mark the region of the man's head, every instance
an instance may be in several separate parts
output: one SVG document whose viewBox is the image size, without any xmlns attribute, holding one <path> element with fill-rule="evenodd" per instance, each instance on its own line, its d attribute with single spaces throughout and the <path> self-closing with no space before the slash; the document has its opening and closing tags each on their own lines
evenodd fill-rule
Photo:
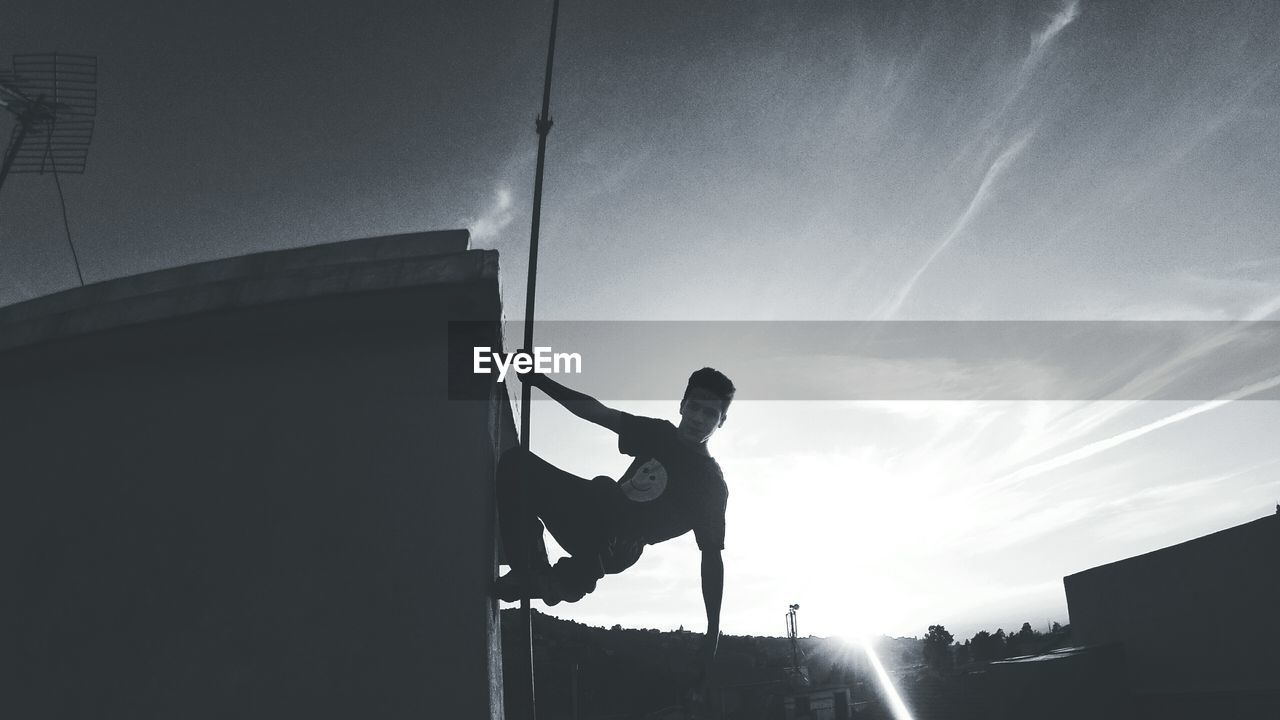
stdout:
<svg viewBox="0 0 1280 720">
<path fill-rule="evenodd" d="M 704 443 L 724 422 L 727 417 L 727 410 L 737 390 L 727 376 L 707 366 L 694 372 L 690 377 L 680 405 L 681 421 L 678 430 L 681 436 L 693 442 Z"/>
</svg>

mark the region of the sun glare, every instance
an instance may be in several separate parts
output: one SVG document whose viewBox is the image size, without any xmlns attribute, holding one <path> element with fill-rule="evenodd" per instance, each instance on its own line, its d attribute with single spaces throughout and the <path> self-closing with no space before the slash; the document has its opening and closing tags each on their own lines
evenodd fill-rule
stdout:
<svg viewBox="0 0 1280 720">
<path fill-rule="evenodd" d="M 866 655 L 875 675 L 880 688 L 895 720 L 914 720 L 869 639 L 865 636 L 846 636 L 846 641 L 861 649 Z"/>
</svg>

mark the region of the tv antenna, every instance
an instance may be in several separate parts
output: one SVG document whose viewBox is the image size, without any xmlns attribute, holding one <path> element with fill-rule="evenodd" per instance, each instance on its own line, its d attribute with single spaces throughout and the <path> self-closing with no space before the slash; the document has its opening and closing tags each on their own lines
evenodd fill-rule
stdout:
<svg viewBox="0 0 1280 720">
<path fill-rule="evenodd" d="M 788 638 L 790 642 L 793 664 L 788 670 L 793 689 L 799 690 L 810 686 L 806 668 L 799 663 L 797 613 L 800 604 L 790 604 L 786 615 Z"/>
<path fill-rule="evenodd" d="M 83 174 L 93 133 L 97 107 L 97 60 L 95 56 L 54 53 L 12 55 L 12 71 L 0 72 L 0 106 L 16 118 L 0 171 L 0 190 L 11 171 L 18 174 L 53 174 L 58 191 L 68 240 L 82 286 L 83 279 L 67 222 L 65 202 L 59 179 L 59 173 Z"/>
</svg>

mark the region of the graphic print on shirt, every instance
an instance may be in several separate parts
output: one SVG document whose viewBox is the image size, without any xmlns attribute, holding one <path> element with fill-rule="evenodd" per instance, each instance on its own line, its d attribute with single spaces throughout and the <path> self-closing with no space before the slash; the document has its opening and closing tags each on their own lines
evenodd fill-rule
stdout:
<svg viewBox="0 0 1280 720">
<path fill-rule="evenodd" d="M 661 496 L 667 487 L 668 479 L 666 468 L 657 459 L 653 458 L 640 465 L 634 472 L 620 483 L 621 488 L 626 497 L 635 502 L 649 502 Z"/>
</svg>

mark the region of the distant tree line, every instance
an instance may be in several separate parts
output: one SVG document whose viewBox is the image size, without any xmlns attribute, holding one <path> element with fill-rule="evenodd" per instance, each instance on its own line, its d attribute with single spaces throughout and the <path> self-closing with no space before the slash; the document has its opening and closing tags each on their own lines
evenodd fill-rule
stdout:
<svg viewBox="0 0 1280 720">
<path fill-rule="evenodd" d="M 956 665 L 989 662 L 1015 657 L 1045 653 L 1070 644 L 1070 627 L 1054 622 L 1046 633 L 1034 629 L 1029 622 L 1024 622 L 1017 633 L 1007 634 L 1001 627 L 993 633 L 983 629 L 961 644 L 955 644 L 953 635 L 940 625 L 932 625 L 922 640 L 922 653 L 925 664 L 935 671 L 945 671 Z"/>
</svg>

